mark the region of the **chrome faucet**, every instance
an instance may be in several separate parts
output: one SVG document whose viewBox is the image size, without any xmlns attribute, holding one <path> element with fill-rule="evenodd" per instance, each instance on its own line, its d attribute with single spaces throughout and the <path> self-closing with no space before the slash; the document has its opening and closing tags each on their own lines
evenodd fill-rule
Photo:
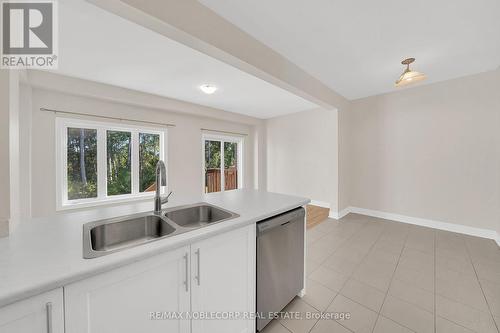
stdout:
<svg viewBox="0 0 500 333">
<path fill-rule="evenodd" d="M 164 161 L 159 160 L 156 166 L 156 180 L 155 182 L 156 186 L 156 190 L 154 200 L 154 214 L 160 214 L 162 209 L 162 204 L 167 203 L 169 198 L 173 191 L 170 191 L 168 195 L 164 197 L 161 196 L 161 186 L 167 186 L 166 177 L 166 169 Z"/>
</svg>

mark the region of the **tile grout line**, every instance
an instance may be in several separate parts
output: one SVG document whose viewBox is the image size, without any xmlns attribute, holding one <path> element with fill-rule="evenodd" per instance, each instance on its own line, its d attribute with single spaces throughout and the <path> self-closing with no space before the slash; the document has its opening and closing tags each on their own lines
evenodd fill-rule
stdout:
<svg viewBox="0 0 500 333">
<path fill-rule="evenodd" d="M 437 294 L 436 290 L 437 278 L 437 269 L 438 265 L 437 261 L 438 235 L 438 231 L 433 229 L 433 240 L 434 250 L 433 254 L 434 264 L 434 279 L 433 283 L 434 309 L 433 317 L 434 321 L 434 332 L 437 332 L 437 319 L 440 318 L 448 321 L 466 329 L 471 329 L 447 318 L 437 315 Z M 395 277 L 395 273 L 399 265 L 405 249 L 411 249 L 423 252 L 418 249 L 414 249 L 406 245 L 411 234 L 411 228 L 407 228 L 407 232 L 403 246 L 399 253 L 398 259 L 390 280 L 389 286 L 386 292 L 381 306 L 377 314 L 377 318 L 372 329 L 372 333 L 380 319 L 381 316 L 406 328 L 412 331 L 411 329 L 390 318 L 383 316 L 381 312 L 389 293 L 390 288 L 395 280 L 399 280 Z M 468 262 L 471 264 L 485 301 L 488 307 L 490 318 L 493 322 L 497 331 L 500 332 L 500 327 L 494 317 L 489 303 L 485 293 L 476 268 L 475 263 L 472 259 L 469 246 L 464 237 L 460 237 L 469 258 Z M 369 255 L 388 229 L 388 226 L 384 226 L 378 237 L 368 249 L 366 253 L 355 267 L 347 277 L 346 282 L 352 279 L 356 280 L 353 276 L 356 270 Z M 363 233 L 371 223 L 363 223 L 361 227 L 356 230 L 351 236 L 342 241 L 340 245 L 319 264 L 321 266 L 344 245 L 348 243 L 353 238 Z M 341 294 L 341 290 L 345 287 L 346 283 L 343 283 L 339 291 L 327 288 L 337 293 L 327 307 L 328 308 L 337 299 L 339 294 L 357 304 L 372 311 L 373 310 L 350 298 Z M 487 314 L 487 312 L 465 304 L 463 304 L 475 310 Z M 344 326 L 339 321 L 335 322 L 352 333 L 352 330 Z M 319 324 L 317 320 L 308 332 L 310 332 Z M 428 310 L 414 304 L 412 304 L 428 312 Z M 314 242 L 316 242 L 330 234 L 329 233 Z M 322 311 L 310 305 L 321 313 Z M 330 270 L 340 273 L 333 268 Z M 394 297 L 406 302 L 395 295 Z M 445 296 L 439 295 L 440 297 L 449 298 Z M 449 300 L 456 302 L 454 299 Z"/>
<path fill-rule="evenodd" d="M 371 332 L 373 333 L 380 316 L 382 315 L 381 313 L 384 305 L 386 301 L 388 293 L 393 281 L 395 273 L 397 269 L 403 252 L 406 247 L 406 243 L 408 239 L 408 236 L 410 232 L 410 227 L 407 227 L 407 232 L 403 246 L 398 257 L 398 259 L 390 280 L 389 285 L 385 293 L 383 301 L 379 311 L 377 319 L 375 324 Z M 393 321 L 402 326 L 409 328 L 393 320 Z M 410 329 L 412 332 L 413 330 Z M 389 318 L 390 319 L 392 320 L 393 319 Z"/>
<path fill-rule="evenodd" d="M 487 314 L 487 312 L 482 311 L 469 305 L 459 302 L 446 296 L 441 295 L 437 295 L 440 297 L 452 302 L 454 302 L 473 310 L 478 311 L 482 313 Z M 435 316 L 442 319 L 443 319 L 452 323 L 463 328 L 467 329 L 467 330 L 475 332 L 474 330 L 457 322 L 448 318 L 438 315 Z"/>
<path fill-rule="evenodd" d="M 320 266 L 332 255 L 337 251 L 339 247 L 340 247 L 352 237 L 354 236 L 354 234 L 342 241 L 341 240 L 341 244 L 338 247 L 334 249 L 334 251 L 329 254 L 325 259 L 318 261 L 319 265 L 315 270 Z M 328 233 L 327 233 L 313 242 L 314 243 L 315 243 L 327 237 L 331 232 L 330 232 Z M 311 272 L 312 273 L 314 270 Z M 306 245 L 307 247 L 307 244 Z"/>
<path fill-rule="evenodd" d="M 359 232 L 369 225 L 365 222 L 363 225 L 363 227 L 359 228 L 356 232 L 343 242 L 341 243 L 345 243 L 352 238 Z M 340 291 L 335 291 L 336 293 L 335 297 L 332 300 L 328 305 L 326 308 L 327 309 L 333 303 L 340 293 Z M 332 255 L 337 251 L 340 246 L 337 248 L 336 248 L 334 252 L 320 264 L 320 266 Z M 308 332 L 309 333 L 312 331 L 319 321 L 319 319 L 311 328 Z M 352 332 L 353 331 L 349 329 L 344 326 L 337 321 L 336 321 L 338 324 Z M 331 290 L 333 290 L 326 286 L 325 287 L 327 288 Z M 324 284 L 319 283 L 322 285 Z M 310 303 L 305 302 L 308 304 Z"/>
<path fill-rule="evenodd" d="M 311 274 L 324 264 L 324 262 L 336 252 L 341 246 L 352 238 L 359 232 L 368 226 L 369 223 L 365 222 L 364 221 L 363 225 L 350 236 L 348 238 L 341 242 L 341 245 L 334 250 L 327 258 L 320 262 L 320 265 L 315 270 L 311 272 Z M 319 282 L 315 281 L 316 282 L 321 285 L 336 293 L 336 294 L 332 300 L 328 305 L 326 309 L 330 306 L 340 293 L 340 291 L 337 291 L 330 288 L 326 286 Z M 319 321 L 318 319 L 307 333 L 309 333 L 312 331 Z M 330 233 L 332 233 L 331 231 L 323 236 L 312 242 L 314 242 L 314 243 L 325 237 Z M 303 301 L 307 304 L 317 310 L 321 312 L 323 312 L 312 305 L 305 301 Z M 345 328 L 345 326 L 338 324 Z M 310 278 L 307 275 L 306 278 Z M 349 328 L 348 330 L 352 332 Z"/>
<path fill-rule="evenodd" d="M 476 308 L 472 306 L 458 301 L 447 296 L 435 293 L 435 299 L 436 299 L 438 295 L 439 297 L 444 298 L 450 301 L 455 302 L 462 305 L 474 310 L 484 313 L 487 313 L 483 311 Z M 458 326 L 472 331 L 472 329 L 454 321 L 449 318 L 447 318 L 437 315 L 437 310 L 436 313 L 436 320 L 438 317 L 440 318 L 448 321 Z M 466 248 L 467 255 L 472 266 L 475 272 L 475 269 L 469 253 L 467 247 L 465 240 L 463 239 L 464 244 Z M 492 314 L 492 319 L 496 326 L 496 322 L 494 320 L 493 315 Z M 476 276 L 477 280 L 479 281 L 477 274 Z M 455 272 L 458 274 L 461 272 Z"/>
<path fill-rule="evenodd" d="M 434 321 L 434 332 L 437 332 L 437 319 L 442 318 L 451 322 L 463 328 L 470 329 L 449 319 L 437 315 L 437 295 L 436 291 L 437 275 L 437 255 L 438 231 L 433 229 L 433 240 L 434 250 L 433 254 L 434 264 L 434 279 L 433 283 L 434 305 L 434 311 L 433 315 Z M 373 332 L 380 318 L 382 309 L 389 294 L 389 290 L 396 278 L 395 273 L 399 265 L 405 249 L 411 249 L 423 252 L 418 249 L 413 249 L 406 244 L 411 233 L 411 228 L 408 228 L 404 243 L 399 253 L 398 259 L 390 280 L 389 287 L 385 293 L 381 308 L 377 312 L 378 316 L 371 331 Z M 471 256 L 469 247 L 464 238 L 462 238 L 462 244 L 464 244 L 466 252 L 469 257 L 469 263 L 471 263 L 477 280 L 484 298 L 488 306 L 490 317 L 494 324 L 497 331 L 499 331 L 499 326 L 495 320 L 481 283 L 475 266 Z M 368 249 L 366 253 L 348 276 L 346 273 L 346 282 L 352 279 L 355 271 L 370 254 L 378 242 L 388 229 L 388 226 L 385 226 L 371 246 Z M 341 292 L 346 283 L 344 283 L 338 292 L 335 290 L 327 288 L 337 293 L 327 307 L 328 308 L 336 300 L 339 294 L 353 302 L 372 311 L 373 310 L 354 300 L 349 297 L 342 295 Z M 345 245 L 351 239 L 361 234 L 371 223 L 364 223 L 362 227 L 358 228 L 353 234 L 341 243 Z M 321 262 L 321 266 L 343 245 L 339 245 L 326 259 Z M 411 329 L 390 318 L 384 317 L 412 331 Z M 317 320 L 308 332 L 310 332 L 319 324 Z M 488 312 L 468 306 L 470 308 L 483 313 Z M 352 330 L 344 326 L 339 321 L 335 322 L 350 331 Z M 414 305 L 428 312 L 428 310 L 424 309 L 417 305 Z M 322 311 L 310 305 L 321 313 Z M 440 297 L 448 298 L 445 295 Z M 340 273 L 334 269 L 331 270 Z M 393 296 L 399 299 L 399 297 Z M 456 301 L 451 299 L 449 300 Z"/>
<path fill-rule="evenodd" d="M 306 274 L 306 279 L 308 279 L 310 274 L 317 270 L 317 269 L 323 265 L 323 264 L 329 257 L 335 253 L 341 245 L 338 246 L 327 258 L 321 261 L 317 261 L 319 262 L 319 266 L 308 274 L 307 276 Z M 330 231 L 325 234 L 312 242 L 311 246 L 315 243 L 328 236 L 328 234 L 332 233 L 334 231 Z M 301 297 L 299 299 L 314 309 L 320 312 L 324 312 L 310 304 Z M 338 295 L 339 293 L 336 291 L 331 289 L 316 281 L 314 281 L 321 285 L 336 293 L 335 297 L 331 301 L 328 306 L 329 306 Z M 308 230 L 306 230 L 306 236 L 308 231 L 314 229 L 312 228 L 318 226 L 322 223 L 323 223 L 330 218 L 326 218 L 323 222 L 319 223 Z M 341 240 L 341 244 L 345 243 L 346 242 L 356 234 L 356 231 L 355 233 L 342 242 Z M 292 333 L 294 333 L 293 332 L 280 322 L 277 322 L 288 331 Z M 309 333 L 316 325 L 319 321 L 318 319 L 307 333 Z M 367 223 L 365 222 L 359 229 L 358 231 L 364 228 Z M 308 244 L 305 245 L 308 246 Z"/>
<path fill-rule="evenodd" d="M 307 333 L 313 332 L 312 331 L 321 320 L 320 318 L 319 320 L 317 320 L 311 328 Z M 351 332 L 355 333 L 355 332 L 348 328 L 343 325 L 336 320 L 333 320 L 342 327 L 346 329 Z M 326 309 L 331 305 L 340 294 L 340 292 L 337 292 L 337 293 L 330 303 L 329 304 Z M 324 311 L 319 311 L 322 312 Z"/>
<path fill-rule="evenodd" d="M 488 313 L 478 309 L 475 307 L 458 301 L 447 296 L 442 295 L 435 292 L 434 294 L 434 298 L 436 301 L 437 296 L 444 298 L 452 302 L 455 302 L 473 310 L 478 311 L 484 313 Z M 436 310 L 436 319 L 436 321 L 438 317 L 456 325 L 466 329 L 472 331 L 472 329 L 454 321 L 449 318 L 446 318 L 438 315 Z M 469 253 L 467 248 L 466 247 L 467 255 L 468 257 L 469 255 L 469 260 L 475 272 L 474 266 L 472 263 L 471 257 Z M 496 323 L 494 319 L 492 313 L 492 319 L 496 326 Z M 461 273 L 450 269 L 452 271 L 458 274 Z M 479 282 L 479 280 L 476 275 L 476 278 Z M 435 272 L 435 274 L 436 278 L 437 280 L 437 276 Z M 464 243 L 465 245 L 465 241 L 464 239 Z M 436 254 L 437 256 L 437 252 L 436 250 Z M 434 309 L 435 311 L 437 307 Z M 437 326 L 436 329 L 437 331 Z"/>
<path fill-rule="evenodd" d="M 431 311 L 426 308 L 422 307 L 421 305 L 415 304 L 405 299 L 404 299 L 397 295 L 392 294 L 388 295 L 393 298 L 397 299 L 402 302 L 405 303 L 409 304 L 423 311 L 430 313 L 432 313 Z M 408 282 L 404 281 L 397 278 L 393 278 L 392 280 L 395 280 L 401 282 L 399 283 L 411 284 Z M 422 291 L 432 293 L 427 290 L 426 290 L 414 285 L 411 286 L 411 287 L 422 290 Z M 391 280 L 391 285 L 392 285 L 392 281 Z"/>
<path fill-rule="evenodd" d="M 486 303 L 488 307 L 489 312 L 497 331 L 498 332 L 500 332 L 499 323 L 498 325 L 496 321 L 491 310 L 491 307 L 485 294 L 475 266 L 470 253 L 469 250 L 466 240 L 464 239 L 465 248 L 469 257 L 470 262 L 474 271 L 476 278 L 481 290 L 483 296 Z M 481 312 L 483 311 L 478 310 Z"/>
<path fill-rule="evenodd" d="M 294 333 L 290 330 L 280 322 L 277 323 L 280 325 L 286 330 L 291 333 Z"/>
<path fill-rule="evenodd" d="M 374 242 L 365 256 L 360 260 L 359 264 L 355 267 L 350 275 L 345 275 L 348 276 L 348 277 L 345 282 L 340 289 L 342 289 L 347 281 L 351 278 L 354 273 L 355 270 L 368 255 L 372 249 L 378 241 L 382 236 L 384 232 L 381 232 L 381 233 L 377 238 L 375 242 Z M 350 237 L 345 241 L 343 242 L 345 243 L 350 239 L 352 238 L 358 233 L 362 230 L 368 227 L 369 223 L 365 222 L 362 228 L 360 228 Z M 331 305 L 340 294 L 341 290 L 337 291 L 334 291 L 337 293 L 330 303 L 327 305 L 326 310 Z M 346 327 L 340 323 L 341 322 L 336 321 L 338 324 L 350 331 L 353 332 L 352 330 Z M 310 333 L 315 326 L 316 326 L 319 321 L 319 319 L 308 332 L 309 333 Z M 341 295 L 358 304 L 359 304 L 359 303 L 343 295 Z M 384 227 L 381 231 L 386 229 L 385 225 Z M 331 256 L 338 248 L 330 255 Z M 323 263 L 328 259 L 328 258 L 323 261 Z M 375 326 L 375 324 L 372 330 L 372 332 Z M 360 304 L 362 306 L 365 307 L 364 305 Z M 331 289 L 327 287 L 327 288 L 331 290 Z M 338 271 L 333 270 L 336 272 Z M 379 314 L 378 312 L 377 315 Z"/>
<path fill-rule="evenodd" d="M 349 279 L 352 279 L 352 277 L 357 268 L 359 267 L 364 260 L 370 253 L 375 245 L 380 239 L 384 233 L 384 230 L 388 229 L 387 228 L 387 226 L 384 226 L 381 231 L 380 234 L 375 241 L 370 247 L 366 254 L 360 261 L 352 271 L 350 275 L 347 275 L 348 277 L 343 285 L 340 289 L 337 294 L 327 308 L 328 308 L 341 293 L 341 291 Z M 376 311 L 374 311 L 352 299 L 346 296 L 342 295 L 344 297 L 354 302 L 355 303 L 360 305 L 374 312 Z M 374 330 L 380 314 L 380 309 L 377 313 L 377 319 L 374 324 L 372 331 Z M 343 325 L 339 322 L 337 321 L 338 324 L 347 329 L 351 332 L 351 330 Z M 363 228 L 357 231 L 360 232 Z M 367 226 L 370 223 L 366 223 Z M 351 238 L 355 236 L 353 234 L 353 236 Z"/>
<path fill-rule="evenodd" d="M 435 333 L 437 332 L 437 319 L 438 317 L 442 319 L 446 320 L 456 325 L 465 329 L 473 331 L 470 328 L 466 327 L 461 324 L 451 320 L 437 315 L 437 303 L 436 299 L 438 295 L 436 290 L 437 280 L 437 248 L 437 236 L 435 239 L 435 262 L 434 267 L 435 265 L 434 280 L 434 311 L 435 329 Z M 458 302 L 454 300 L 447 297 L 443 295 L 439 295 L 439 297 L 445 298 L 451 301 Z M 465 241 L 465 240 L 461 239 L 464 243 L 464 244 L 466 248 Z M 473 309 L 475 309 L 474 307 L 466 305 L 467 306 Z M 470 256 L 468 252 L 467 253 L 468 256 L 470 261 Z M 457 274 L 461 272 L 456 272 Z M 457 302 L 461 304 L 463 303 Z"/>
<path fill-rule="evenodd" d="M 373 332 L 376 326 L 379 321 L 381 316 L 412 331 L 411 329 L 390 318 L 386 317 L 380 314 L 394 280 L 399 280 L 395 277 L 395 273 L 399 265 L 405 249 L 410 249 L 426 253 L 416 248 L 408 247 L 407 243 L 411 232 L 411 228 L 406 228 L 406 234 L 403 245 L 400 251 L 396 265 L 392 273 L 388 289 L 385 293 L 383 302 L 379 311 L 375 311 L 378 315 L 371 332 Z M 437 273 L 437 251 L 438 235 L 437 230 L 433 230 L 433 240 L 434 250 L 433 254 L 434 260 L 434 282 L 433 286 L 434 292 L 434 311 L 433 315 L 434 321 L 434 332 L 437 332 L 437 318 L 443 318 L 437 315 L 436 307 L 437 299 L 436 287 Z M 323 265 L 329 258 L 339 251 L 342 246 L 347 244 L 352 239 L 364 233 L 371 223 L 364 222 L 360 224 L 358 228 L 355 228 L 353 233 L 343 240 L 341 240 L 339 245 L 323 260 L 319 262 L 318 268 Z M 366 253 L 355 267 L 350 274 L 346 275 L 346 282 L 350 279 L 358 280 L 352 277 L 356 270 L 369 255 L 380 240 L 389 229 L 389 226 L 384 226 L 372 244 L 367 250 Z M 372 311 L 372 309 L 348 297 L 341 294 L 341 290 L 346 286 L 344 282 L 339 291 L 330 288 L 317 281 L 314 281 L 336 293 L 336 294 L 327 306 L 327 308 L 338 298 L 339 294 L 357 304 Z M 469 255 L 469 260 L 472 264 L 477 280 L 480 285 L 483 296 L 486 300 L 491 317 L 494 322 L 496 328 L 498 331 L 498 326 L 494 318 L 482 287 L 475 267 L 470 255 L 468 246 L 466 246 L 467 255 Z M 329 235 L 333 234 L 333 229 L 314 241 L 313 244 L 325 239 Z M 320 320 L 317 320 L 308 332 L 314 330 Z M 350 332 L 353 331 L 339 322 L 335 322 Z M 319 312 L 324 312 L 305 301 L 304 302 Z M 451 320 L 444 318 L 461 327 L 468 328 Z M 281 323 L 278 323 L 289 332 L 293 332 Z M 462 237 L 462 244 L 466 245 L 465 241 Z M 339 272 L 332 268 L 331 271 Z M 428 310 L 421 308 L 428 312 Z M 399 297 L 393 296 L 399 299 Z M 477 310 L 481 312 L 485 311 Z"/>
<path fill-rule="evenodd" d="M 359 232 L 368 226 L 368 223 L 365 222 L 362 227 L 357 230 L 354 234 L 350 236 L 346 239 L 342 241 L 340 245 L 326 258 L 320 262 L 320 266 L 322 266 L 326 261 L 327 260 L 345 243 L 346 243 L 352 238 L 356 235 L 357 232 Z M 311 273 L 318 269 L 319 267 L 316 268 L 316 269 L 311 272 Z M 328 236 L 328 234 L 327 234 L 321 238 Z M 341 273 L 335 270 L 334 270 L 335 272 L 339 273 Z M 315 242 L 320 240 L 319 239 L 315 241 Z"/>
</svg>

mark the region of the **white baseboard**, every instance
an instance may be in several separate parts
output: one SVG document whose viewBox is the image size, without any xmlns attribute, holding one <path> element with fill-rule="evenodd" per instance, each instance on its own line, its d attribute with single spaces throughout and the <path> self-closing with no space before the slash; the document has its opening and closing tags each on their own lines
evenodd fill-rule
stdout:
<svg viewBox="0 0 500 333">
<path fill-rule="evenodd" d="M 350 212 L 350 207 L 348 207 L 340 211 L 339 216 L 339 218 L 341 218 L 349 214 Z"/>
<path fill-rule="evenodd" d="M 340 219 L 348 214 L 349 214 L 350 210 L 349 211 L 350 207 L 344 209 L 339 212 L 330 210 L 329 217 L 330 218 L 336 219 Z"/>
<path fill-rule="evenodd" d="M 348 211 L 343 216 L 350 212 L 380 218 L 391 220 L 399 222 L 422 226 L 447 231 L 468 235 L 490 239 L 494 240 L 500 247 L 500 236 L 496 231 L 492 230 L 479 228 L 456 224 L 420 218 L 385 212 L 355 207 L 348 207 L 341 212 Z"/>
<path fill-rule="evenodd" d="M 339 219 L 340 217 L 339 218 L 339 213 L 335 211 L 330 210 L 328 217 L 331 218 L 335 219 Z"/>
<path fill-rule="evenodd" d="M 323 208 L 327 208 L 330 209 L 330 204 L 326 202 L 319 201 L 313 200 L 311 200 L 310 203 L 310 205 L 318 206 Z"/>
</svg>

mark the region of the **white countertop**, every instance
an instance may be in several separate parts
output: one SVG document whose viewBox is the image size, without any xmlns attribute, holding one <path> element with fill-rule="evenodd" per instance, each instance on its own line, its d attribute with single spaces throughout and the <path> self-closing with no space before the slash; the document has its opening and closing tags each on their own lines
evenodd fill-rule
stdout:
<svg viewBox="0 0 500 333">
<path fill-rule="evenodd" d="M 308 203 L 309 199 L 255 190 L 236 190 L 223 193 L 215 193 L 176 200 L 174 195 L 169 203 L 164 208 L 200 202 L 206 202 L 239 214 L 237 218 L 138 246 L 115 253 L 92 259 L 83 259 L 82 225 L 87 222 L 136 213 L 152 211 L 153 201 L 115 207 L 101 207 L 94 210 L 60 214 L 50 218 L 32 219 L 23 223 L 8 237 L 0 239 L 0 307 L 10 303 L 42 293 L 108 270 L 178 247 L 183 246 L 194 241 L 262 220 Z"/>
</svg>

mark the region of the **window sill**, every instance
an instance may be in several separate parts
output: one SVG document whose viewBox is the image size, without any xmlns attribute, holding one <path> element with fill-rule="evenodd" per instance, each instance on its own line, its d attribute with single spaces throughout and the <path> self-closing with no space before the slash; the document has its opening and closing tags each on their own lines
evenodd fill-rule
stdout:
<svg viewBox="0 0 500 333">
<path fill-rule="evenodd" d="M 68 202 L 63 204 L 59 204 L 56 209 L 56 211 L 64 211 L 77 209 L 88 208 L 94 208 L 92 207 L 111 205 L 124 203 L 131 202 L 138 202 L 150 200 L 153 200 L 155 194 L 153 192 L 145 194 L 130 196 L 118 196 L 111 198 L 94 201 L 90 201 Z"/>
</svg>

